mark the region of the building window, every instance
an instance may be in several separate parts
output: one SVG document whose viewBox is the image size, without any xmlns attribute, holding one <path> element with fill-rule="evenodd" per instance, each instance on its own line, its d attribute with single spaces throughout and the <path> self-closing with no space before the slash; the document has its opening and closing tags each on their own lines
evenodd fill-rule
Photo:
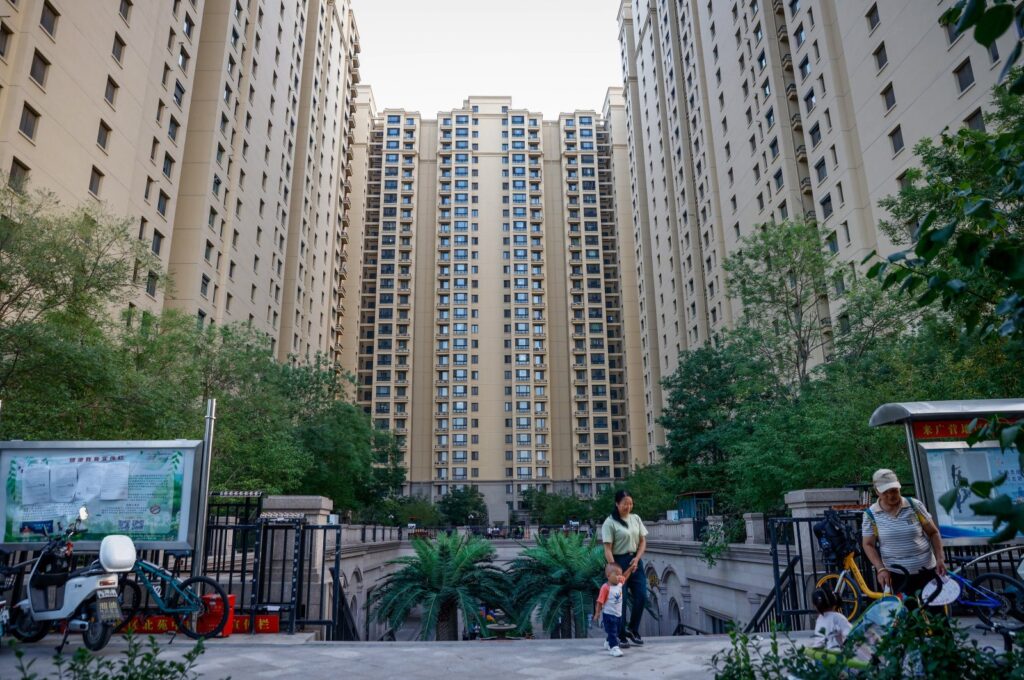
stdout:
<svg viewBox="0 0 1024 680">
<path fill-rule="evenodd" d="M 880 70 L 888 64 L 888 58 L 884 42 L 883 41 L 873 53 L 876 64 L 876 68 Z"/>
<path fill-rule="evenodd" d="M 169 197 L 166 193 L 161 190 L 158 195 L 157 208 L 157 212 L 162 216 L 166 217 L 167 210 L 169 201 Z"/>
<path fill-rule="evenodd" d="M 112 56 L 119 64 L 124 62 L 123 61 L 124 52 L 126 44 L 122 38 L 117 34 L 115 34 L 112 50 Z"/>
<path fill-rule="evenodd" d="M 897 126 L 889 135 L 892 148 L 894 154 L 899 153 L 904 147 L 904 142 L 902 134 L 901 127 Z"/>
<path fill-rule="evenodd" d="M 190 15 L 186 12 L 184 21 L 183 26 L 183 31 L 186 36 L 191 39 L 193 35 L 195 25 L 193 20 Z"/>
<path fill-rule="evenodd" d="M 151 246 L 152 252 L 157 255 L 160 255 L 162 247 L 162 243 L 164 239 L 162 233 L 155 229 L 154 230 Z"/>
<path fill-rule="evenodd" d="M 172 97 L 176 105 L 180 108 L 183 104 L 185 93 L 185 89 L 180 82 L 176 80 L 175 85 L 174 92 Z"/>
<path fill-rule="evenodd" d="M 806 55 L 799 65 L 799 70 L 802 79 L 806 79 L 811 73 L 811 67 L 809 57 Z"/>
<path fill-rule="evenodd" d="M 103 173 L 93 166 L 91 171 L 89 183 L 89 192 L 98 197 L 101 189 L 102 181 L 104 177 Z"/>
<path fill-rule="evenodd" d="M 46 79 L 50 63 L 39 51 L 35 51 L 30 68 L 30 77 L 41 87 L 45 86 Z"/>
<path fill-rule="evenodd" d="M 964 120 L 965 124 L 969 129 L 981 132 L 985 132 L 985 127 L 982 110 L 978 108 L 969 116 Z"/>
<path fill-rule="evenodd" d="M 881 93 L 885 111 L 887 112 L 896 106 L 896 102 L 893 85 L 890 83 Z"/>
<path fill-rule="evenodd" d="M 178 63 L 179 67 L 183 72 L 187 72 L 187 68 L 190 60 L 190 56 L 183 46 L 179 49 Z"/>
<path fill-rule="evenodd" d="M 780 168 L 774 175 L 775 188 L 777 190 L 781 190 L 784 184 L 783 172 Z"/>
<path fill-rule="evenodd" d="M 201 278 L 200 292 L 203 297 L 208 297 L 209 287 L 210 281 L 210 277 L 204 274 Z"/>
<path fill-rule="evenodd" d="M 59 14 L 49 2 L 44 2 L 40 20 L 40 25 L 51 37 L 55 37 Z"/>
<path fill-rule="evenodd" d="M 820 126 L 817 122 L 810 128 L 810 140 L 812 144 L 812 148 L 817 146 L 820 142 L 822 137 L 820 130 Z"/>
<path fill-rule="evenodd" d="M 811 112 L 814 108 L 816 104 L 816 98 L 813 88 L 807 92 L 804 98 L 805 107 L 807 112 Z"/>
<path fill-rule="evenodd" d="M 112 78 L 108 77 L 106 84 L 104 98 L 111 106 L 115 106 L 119 86 Z"/>
<path fill-rule="evenodd" d="M 7 57 L 10 46 L 10 44 L 13 33 L 9 27 L 5 24 L 0 23 L 0 57 L 5 58 Z"/>
<path fill-rule="evenodd" d="M 959 91 L 962 93 L 968 89 L 975 81 L 969 57 L 958 67 L 954 71 Z"/>
<path fill-rule="evenodd" d="M 825 158 L 821 158 L 815 165 L 815 169 L 817 180 L 819 183 L 825 180 L 828 174 L 827 169 Z"/>
<path fill-rule="evenodd" d="M 150 271 L 147 276 L 146 287 L 146 291 L 148 295 L 155 298 L 157 291 L 157 287 L 158 277 L 155 272 Z"/>
<path fill-rule="evenodd" d="M 170 178 L 172 174 L 174 166 L 174 159 L 167 153 L 165 153 L 162 169 L 164 175 L 168 178 Z"/>
<path fill-rule="evenodd" d="M 99 147 L 105 150 L 107 149 L 112 129 L 105 122 L 100 120 L 97 136 L 97 143 Z"/>
<path fill-rule="evenodd" d="M 133 4 L 132 0 L 120 0 L 119 9 L 119 13 L 122 18 L 127 22 L 130 20 L 130 16 Z"/>
<path fill-rule="evenodd" d="M 826 194 L 819 202 L 822 212 L 822 219 L 825 220 L 829 218 L 833 212 L 833 206 L 831 196 L 830 194 Z"/>
<path fill-rule="evenodd" d="M 17 191 L 23 190 L 28 182 L 30 171 L 29 167 L 15 157 L 12 160 L 8 178 L 8 185 Z"/>
<path fill-rule="evenodd" d="M 880 18 L 877 6 L 877 4 L 873 4 L 867 12 L 865 16 L 869 27 L 869 31 L 873 31 L 880 22 Z"/>
<path fill-rule="evenodd" d="M 19 126 L 19 130 L 28 138 L 34 140 L 40 117 L 40 114 L 27 104 L 24 104 Z"/>
<path fill-rule="evenodd" d="M 180 126 L 179 122 L 172 116 L 169 118 L 168 129 L 168 136 L 172 141 L 176 140 Z"/>
</svg>

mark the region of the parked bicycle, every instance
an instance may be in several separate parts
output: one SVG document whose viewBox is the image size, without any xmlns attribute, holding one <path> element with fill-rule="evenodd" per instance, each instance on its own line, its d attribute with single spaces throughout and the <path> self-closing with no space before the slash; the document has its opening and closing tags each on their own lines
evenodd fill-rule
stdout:
<svg viewBox="0 0 1024 680">
<path fill-rule="evenodd" d="M 142 609 L 144 588 L 158 613 L 172 617 L 178 630 L 193 639 L 205 639 L 219 635 L 223 630 L 229 615 L 229 601 L 224 589 L 214 580 L 205 576 L 190 577 L 182 582 L 169 571 L 157 565 L 142 559 L 137 559 L 130 573 L 124 575 L 119 584 L 118 591 L 125 617 L 118 630 L 128 627 Z"/>
<path fill-rule="evenodd" d="M 981 558 L 952 558 L 952 561 L 961 562 L 961 566 L 949 572 L 947 581 L 936 577 L 921 595 L 925 605 L 936 603 L 965 608 L 973 612 L 990 631 L 1000 634 L 1004 631 L 1013 632 L 1024 630 L 1024 582 L 1002 573 L 983 573 L 970 580 L 960 575 L 965 567 L 976 562 Z"/>
</svg>

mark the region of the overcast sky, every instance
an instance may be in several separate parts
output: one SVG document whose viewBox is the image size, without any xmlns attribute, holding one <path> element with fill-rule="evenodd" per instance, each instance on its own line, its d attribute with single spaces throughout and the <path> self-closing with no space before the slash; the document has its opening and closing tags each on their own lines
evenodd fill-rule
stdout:
<svg viewBox="0 0 1024 680">
<path fill-rule="evenodd" d="M 547 119 L 575 109 L 601 109 L 608 86 L 621 86 L 617 17 L 619 0 L 352 0 L 361 43 L 360 65 L 361 83 L 372 86 L 378 110 L 389 107 L 417 110 L 426 118 L 434 118 L 438 111 L 459 107 L 468 95 L 511 95 L 514 106 L 542 112 Z"/>
</svg>

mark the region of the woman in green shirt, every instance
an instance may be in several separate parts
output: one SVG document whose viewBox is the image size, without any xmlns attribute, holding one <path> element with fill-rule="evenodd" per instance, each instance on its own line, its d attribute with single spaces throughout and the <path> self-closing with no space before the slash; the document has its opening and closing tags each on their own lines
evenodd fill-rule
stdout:
<svg viewBox="0 0 1024 680">
<path fill-rule="evenodd" d="M 606 564 L 617 564 L 625 571 L 631 566 L 635 568 L 625 585 L 629 592 L 631 600 L 629 626 L 625 626 L 625 617 L 620 617 L 619 632 L 620 646 L 628 646 L 630 642 L 636 645 L 644 645 L 638 629 L 645 606 L 647 584 L 641 558 L 645 551 L 647 530 L 639 516 L 632 513 L 633 500 L 627 490 L 619 490 L 615 496 L 615 505 L 611 513 L 602 526 L 602 538 Z"/>
</svg>

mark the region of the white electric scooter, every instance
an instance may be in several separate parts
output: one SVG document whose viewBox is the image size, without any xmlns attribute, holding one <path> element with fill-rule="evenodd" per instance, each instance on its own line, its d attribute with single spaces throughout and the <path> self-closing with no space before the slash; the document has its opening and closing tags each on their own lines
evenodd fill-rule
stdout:
<svg viewBox="0 0 1024 680">
<path fill-rule="evenodd" d="M 85 647 L 94 651 L 102 649 L 109 641 L 115 626 L 122 618 L 117 589 L 118 583 L 117 573 L 131 571 L 136 559 L 136 550 L 130 538 L 122 535 L 106 536 L 101 543 L 99 559 L 84 568 L 71 571 L 72 537 L 80 531 L 81 525 L 88 517 L 87 509 L 83 505 L 77 519 L 60 534 L 50 539 L 35 560 L 28 581 L 28 596 L 12 608 L 9 629 L 12 635 L 24 642 L 40 641 L 56 623 L 66 621 L 64 636 L 58 650 L 62 650 L 71 632 L 81 633 Z M 6 569 L 21 567 L 27 563 Z"/>
</svg>

